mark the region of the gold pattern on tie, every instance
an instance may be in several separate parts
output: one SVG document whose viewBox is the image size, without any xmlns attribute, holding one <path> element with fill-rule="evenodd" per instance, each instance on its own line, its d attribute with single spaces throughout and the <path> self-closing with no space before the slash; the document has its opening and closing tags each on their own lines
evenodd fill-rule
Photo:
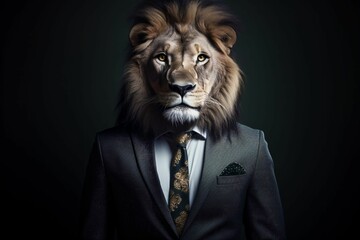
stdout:
<svg viewBox="0 0 360 240">
<path fill-rule="evenodd" d="M 178 234 L 180 235 L 182 231 L 189 213 L 189 183 L 188 162 L 186 148 L 186 146 L 189 141 L 191 137 L 191 133 L 182 133 L 176 137 L 176 150 L 170 168 L 170 181 L 169 206 L 170 212 L 173 218 Z"/>
</svg>

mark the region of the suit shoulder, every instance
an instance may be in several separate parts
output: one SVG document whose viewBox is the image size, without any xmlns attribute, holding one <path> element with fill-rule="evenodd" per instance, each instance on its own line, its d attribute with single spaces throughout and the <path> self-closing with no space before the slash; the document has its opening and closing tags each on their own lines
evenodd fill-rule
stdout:
<svg viewBox="0 0 360 240">
<path fill-rule="evenodd" d="M 239 138 L 244 140 L 246 139 L 250 141 L 258 141 L 260 136 L 264 134 L 263 133 L 262 130 L 256 129 L 243 124 L 238 123 L 237 126 L 238 131 L 239 135 Z"/>
<path fill-rule="evenodd" d="M 262 130 L 250 127 L 246 125 L 238 123 L 237 126 L 237 132 L 238 132 L 233 139 L 239 144 L 247 148 L 256 149 L 258 149 L 260 143 L 261 144 L 265 139 L 264 134 Z"/>
<path fill-rule="evenodd" d="M 129 132 L 128 130 L 121 126 L 115 126 L 113 127 L 101 130 L 96 133 L 97 137 L 103 139 L 119 138 L 128 138 L 130 133 Z"/>
</svg>

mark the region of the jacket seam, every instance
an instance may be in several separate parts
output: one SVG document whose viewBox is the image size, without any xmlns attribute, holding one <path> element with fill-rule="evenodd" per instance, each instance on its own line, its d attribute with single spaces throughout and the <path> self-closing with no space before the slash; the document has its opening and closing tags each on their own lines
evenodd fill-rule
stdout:
<svg viewBox="0 0 360 240">
<path fill-rule="evenodd" d="M 99 153 L 101 161 L 102 169 L 103 167 L 105 176 L 107 176 L 104 162 L 103 157 L 103 152 L 102 150 L 100 137 L 101 136 L 97 135 L 97 143 L 99 151 Z"/>
<path fill-rule="evenodd" d="M 255 176 L 257 171 L 257 167 L 258 165 L 260 152 L 261 138 L 261 130 L 258 130 L 258 142 L 257 151 L 256 155 L 255 162 L 254 170 L 252 174 L 252 180 Z"/>
</svg>

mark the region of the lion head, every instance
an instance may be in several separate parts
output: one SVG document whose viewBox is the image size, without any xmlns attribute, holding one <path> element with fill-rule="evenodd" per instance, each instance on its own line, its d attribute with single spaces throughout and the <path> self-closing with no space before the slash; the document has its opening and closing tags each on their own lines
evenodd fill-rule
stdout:
<svg viewBox="0 0 360 240">
<path fill-rule="evenodd" d="M 236 108 L 243 82 L 240 69 L 230 54 L 236 39 L 236 33 L 234 29 L 234 17 L 218 5 L 202 1 L 149 1 L 141 6 L 136 12 L 133 25 L 129 34 L 131 49 L 124 76 L 120 97 L 120 110 L 118 121 L 144 133 L 148 133 L 157 128 L 188 128 L 195 125 L 218 137 L 236 128 L 237 112 Z"/>
</svg>

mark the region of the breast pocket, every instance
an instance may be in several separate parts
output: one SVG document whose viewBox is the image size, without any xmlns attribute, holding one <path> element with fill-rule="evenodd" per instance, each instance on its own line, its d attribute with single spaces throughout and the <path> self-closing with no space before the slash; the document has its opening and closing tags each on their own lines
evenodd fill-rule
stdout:
<svg viewBox="0 0 360 240">
<path fill-rule="evenodd" d="M 217 176 L 217 184 L 219 185 L 223 185 L 238 184 L 244 181 L 245 179 L 245 174 L 241 174 L 243 175 L 224 176 Z"/>
<path fill-rule="evenodd" d="M 207 199 L 204 205 L 204 208 L 207 213 L 211 211 L 214 215 L 214 217 L 223 216 L 221 215 L 228 217 L 236 215 L 238 216 L 241 215 L 239 211 L 243 208 L 246 197 L 246 192 L 248 187 L 249 177 L 246 173 L 242 175 L 220 176 L 216 176 L 216 179 L 210 191 Z"/>
</svg>

